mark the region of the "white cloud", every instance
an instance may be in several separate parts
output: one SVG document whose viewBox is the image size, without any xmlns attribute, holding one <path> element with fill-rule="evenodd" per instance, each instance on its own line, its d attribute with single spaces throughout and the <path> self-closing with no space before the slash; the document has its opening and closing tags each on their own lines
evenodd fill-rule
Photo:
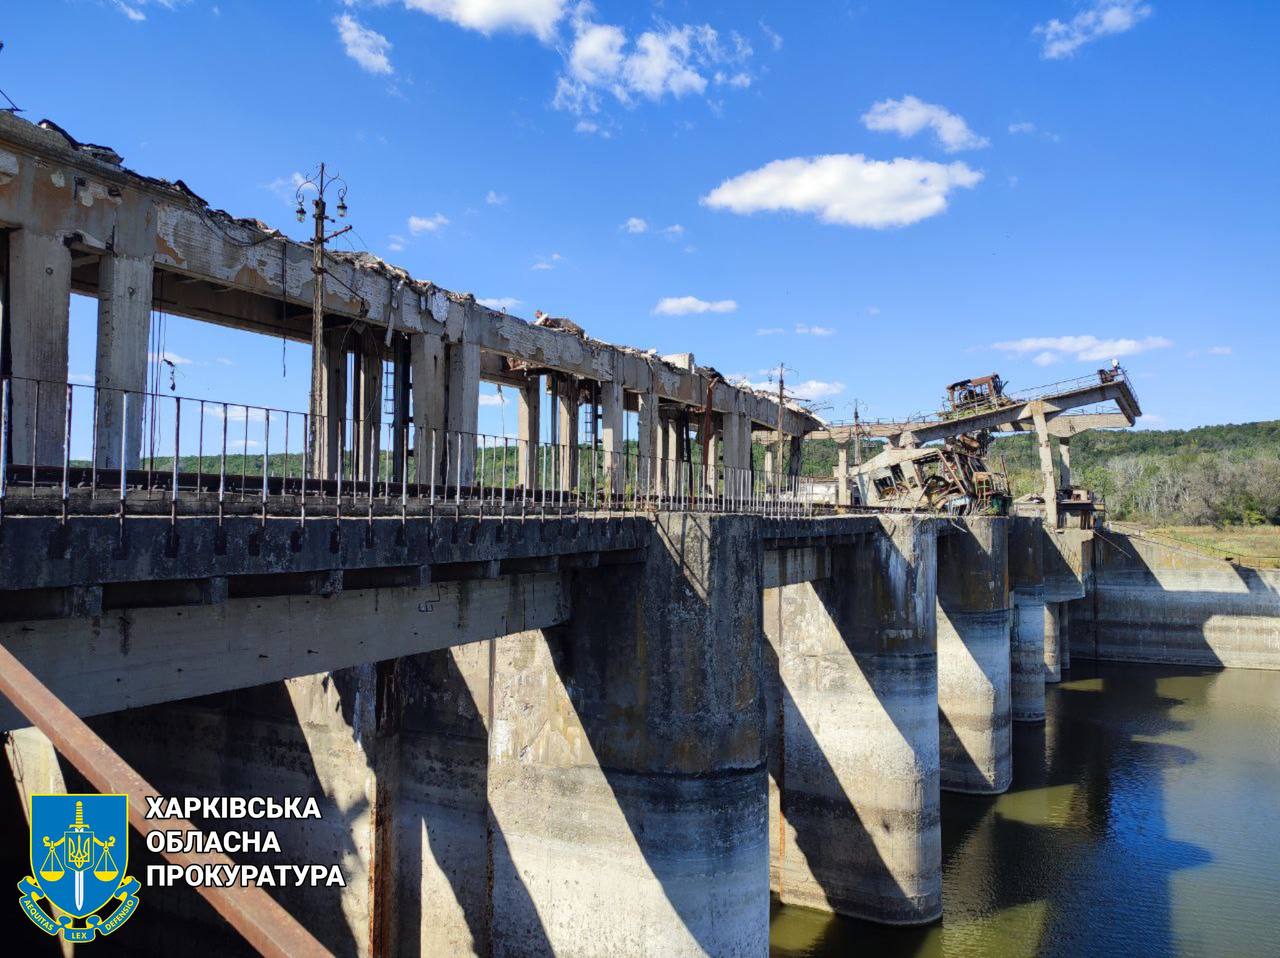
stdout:
<svg viewBox="0 0 1280 958">
<path fill-rule="evenodd" d="M 120 0 L 115 0 L 114 5 L 116 9 L 133 22 L 139 22 L 147 20 L 144 12 Z"/>
<path fill-rule="evenodd" d="M 553 107 L 580 115 L 600 112 L 602 94 L 612 95 L 620 104 L 631 105 L 640 97 L 652 101 L 704 94 L 709 82 L 742 89 L 750 85 L 753 79 L 745 67 L 753 52 L 746 40 L 734 31 L 726 41 L 711 25 L 660 25 L 630 40 L 622 27 L 593 21 L 594 9 L 586 2 L 576 8 L 571 18 L 573 41 L 567 57 L 565 74 L 558 78 Z"/>
<path fill-rule="evenodd" d="M 520 305 L 522 301 L 513 297 L 499 297 L 497 298 L 484 298 L 476 300 L 478 303 L 489 308 L 506 312 Z"/>
<path fill-rule="evenodd" d="M 346 53 L 353 60 L 365 71 L 374 74 L 391 75 L 394 71 L 387 54 L 392 46 L 385 36 L 361 24 L 348 14 L 343 14 L 333 20 L 337 28 Z"/>
<path fill-rule="evenodd" d="M 661 299 L 652 311 L 654 315 L 676 316 L 693 314 L 718 313 L 731 313 L 737 310 L 738 304 L 733 300 L 706 301 L 693 296 L 683 296 L 679 297 L 666 297 Z"/>
<path fill-rule="evenodd" d="M 1223 356 L 1232 354 L 1232 346 L 1216 345 L 1209 348 L 1208 352 L 1210 355 Z"/>
<path fill-rule="evenodd" d="M 869 316 L 877 316 L 881 314 L 881 308 L 873 305 L 867 307 L 866 311 Z"/>
<path fill-rule="evenodd" d="M 783 37 L 776 31 L 769 26 L 765 21 L 761 20 L 759 24 L 761 31 L 769 41 L 772 47 L 775 52 L 781 50 L 784 42 Z"/>
<path fill-rule="evenodd" d="M 983 148 L 989 146 L 989 141 L 973 132 L 963 118 L 939 105 L 926 103 L 914 96 L 908 95 L 899 100 L 888 99 L 874 103 L 868 112 L 862 116 L 863 124 L 872 131 L 896 132 L 904 138 L 913 136 L 926 128 L 931 128 L 945 151 L 951 153 L 963 150 Z"/>
<path fill-rule="evenodd" d="M 835 328 L 797 323 L 794 330 L 797 335 L 809 335 L 819 337 L 826 337 L 836 335 Z"/>
<path fill-rule="evenodd" d="M 540 257 L 530 269 L 540 271 L 552 270 L 564 259 L 560 253 L 556 252 L 548 256 Z"/>
<path fill-rule="evenodd" d="M 1015 135 L 1020 134 L 1030 134 L 1036 132 L 1036 126 L 1033 122 L 1023 121 L 1014 123 L 1008 124 L 1008 132 Z"/>
<path fill-rule="evenodd" d="M 682 225 L 677 223 L 666 227 L 661 230 L 662 233 L 670 238 L 675 239 L 681 236 L 685 233 L 685 229 Z"/>
<path fill-rule="evenodd" d="M 1124 338 L 1101 339 L 1091 335 L 1071 335 L 1054 337 L 1029 337 L 992 344 L 994 349 L 1016 355 L 1037 354 L 1031 359 L 1036 365 L 1045 366 L 1058 362 L 1062 357 L 1058 354 L 1073 354 L 1078 361 L 1094 362 L 1115 359 L 1172 346 L 1172 341 L 1164 337 L 1150 336 L 1142 339 Z"/>
<path fill-rule="evenodd" d="M 1126 32 L 1151 15 L 1154 8 L 1140 0 L 1094 0 L 1091 6 L 1066 22 L 1054 18 L 1033 28 L 1032 35 L 1041 37 L 1043 42 L 1041 54 L 1044 59 L 1061 59 L 1071 57 L 1084 45 L 1100 38 Z"/>
<path fill-rule="evenodd" d="M 95 375 L 91 373 L 73 373 L 68 374 L 68 381 L 77 384 L 95 384 Z"/>
<path fill-rule="evenodd" d="M 485 201 L 487 205 L 496 206 L 505 205 L 508 199 L 506 195 L 498 193 L 491 189 L 486 195 Z"/>
<path fill-rule="evenodd" d="M 784 334 L 785 330 L 780 327 L 770 327 L 766 328 L 756 328 L 756 336 L 771 336 Z"/>
<path fill-rule="evenodd" d="M 504 403 L 504 397 L 497 393 L 481 393 L 479 396 L 479 405 L 493 407 L 502 406 Z"/>
<path fill-rule="evenodd" d="M 278 177 L 265 185 L 265 188 L 273 192 L 283 201 L 293 206 L 296 201 L 297 193 L 306 181 L 306 177 L 302 173 L 295 171 L 288 177 Z M 308 185 L 303 192 L 314 192 L 314 187 Z"/>
<path fill-rule="evenodd" d="M 795 384 L 788 384 L 787 389 L 791 394 L 800 399 L 817 400 L 834 396 L 843 393 L 846 387 L 842 382 L 827 382 L 816 380 L 808 380 Z"/>
<path fill-rule="evenodd" d="M 406 241 L 402 235 L 396 234 L 391 234 L 388 238 L 387 249 L 392 252 L 399 252 L 404 249 Z"/>
<path fill-rule="evenodd" d="M 214 360 L 217 364 L 230 367 L 236 365 L 234 361 L 226 357 L 218 357 Z"/>
<path fill-rule="evenodd" d="M 407 7 L 488 35 L 502 30 L 529 33 L 544 41 L 553 39 L 556 23 L 563 17 L 569 0 L 403 0 Z"/>
<path fill-rule="evenodd" d="M 630 234 L 642 234 L 647 232 L 649 228 L 649 224 L 643 218 L 635 217 L 630 217 L 623 225 L 621 229 Z"/>
<path fill-rule="evenodd" d="M 946 210 L 948 193 L 957 188 L 971 188 L 982 180 L 983 174 L 960 162 L 946 164 L 903 158 L 886 161 L 867 160 L 862 154 L 835 154 L 815 157 L 778 160 L 760 168 L 729 179 L 701 199 L 703 205 L 742 214 L 764 211 L 786 211 L 815 214 L 823 222 L 848 226 L 880 228 L 912 224 Z"/>
<path fill-rule="evenodd" d="M 411 234 L 415 236 L 425 233 L 435 233 L 450 223 L 450 219 L 438 212 L 429 217 L 411 215 L 406 222 Z"/>
</svg>

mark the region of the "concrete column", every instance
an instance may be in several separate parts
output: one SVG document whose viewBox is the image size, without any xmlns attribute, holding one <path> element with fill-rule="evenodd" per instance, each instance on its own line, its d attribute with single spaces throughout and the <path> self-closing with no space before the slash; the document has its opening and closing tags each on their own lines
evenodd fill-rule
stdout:
<svg viewBox="0 0 1280 958">
<path fill-rule="evenodd" d="M 497 640 L 488 794 L 494 830 L 503 840 L 493 848 L 492 953 L 497 956 L 766 955 L 769 922 L 767 786 L 762 744 L 760 609 L 763 557 L 755 518 L 676 513 L 655 519 L 645 564 L 608 566 L 574 574 L 571 624 L 542 640 L 527 633 Z"/>
<path fill-rule="evenodd" d="M 359 387 L 356 397 L 357 407 L 356 452 L 357 464 L 356 473 L 363 489 L 367 489 L 371 477 L 376 481 L 379 469 L 383 396 L 383 337 L 370 327 L 365 330 L 359 344 Z"/>
<path fill-rule="evenodd" d="M 1072 478 L 1070 456 L 1070 446 L 1071 438 L 1067 436 L 1057 437 L 1060 463 L 1060 484 L 1062 488 L 1072 488 Z"/>
<path fill-rule="evenodd" d="M 838 447 L 837 478 L 837 504 L 841 506 L 850 505 L 848 482 L 848 447 L 847 443 L 841 443 Z"/>
<path fill-rule="evenodd" d="M 642 494 L 653 495 L 658 487 L 657 478 L 658 474 L 657 465 L 659 450 L 660 422 L 658 413 L 659 409 L 659 401 L 656 391 L 652 390 L 641 394 L 637 397 L 637 428 L 639 481 Z"/>
<path fill-rule="evenodd" d="M 1063 602 L 1048 602 L 1045 607 L 1045 625 L 1043 635 L 1043 665 L 1045 682 L 1050 683 L 1061 682 L 1061 621 L 1060 616 Z"/>
<path fill-rule="evenodd" d="M 802 473 L 803 457 L 803 436 L 789 436 L 790 453 L 788 465 L 788 474 L 794 480 L 798 480 Z"/>
<path fill-rule="evenodd" d="M 444 458 L 444 439 L 448 370 L 442 336 L 432 333 L 413 334 L 410 339 L 410 361 L 412 369 L 412 395 L 414 426 L 414 457 L 417 482 L 424 484 L 440 483 L 441 478 L 441 463 Z"/>
<path fill-rule="evenodd" d="M 668 496 L 675 498 L 681 496 L 684 490 L 683 457 L 684 443 L 681 438 L 681 426 L 677 418 L 673 417 L 666 420 L 664 424 L 665 445 L 664 454 L 664 487 Z"/>
<path fill-rule="evenodd" d="M 1070 671 L 1070 602 L 1059 602 L 1059 660 L 1060 672 Z"/>
<path fill-rule="evenodd" d="M 323 396 L 311 398 L 310 405 L 315 445 L 312 451 L 312 474 L 318 478 L 334 479 L 341 469 L 346 440 L 345 422 L 347 414 L 348 372 L 347 341 L 348 328 L 327 330 L 322 336 L 321 347 L 323 354 Z M 313 422 L 316 415 L 322 419 L 318 425 Z"/>
<path fill-rule="evenodd" d="M 556 406 L 556 438 L 559 445 L 555 452 L 558 458 L 558 483 L 561 490 L 571 493 L 577 486 L 578 479 L 579 433 L 579 422 L 578 381 L 572 377 L 557 377 Z"/>
<path fill-rule="evenodd" d="M 941 787 L 954 791 L 992 795 L 1007 790 L 1012 779 L 1011 744 L 1010 645 L 1011 604 L 1008 583 L 1008 521 L 1005 517 L 970 517 L 955 521 L 952 530 L 937 542 L 937 649 L 940 767 Z"/>
<path fill-rule="evenodd" d="M 406 473 L 406 457 L 409 438 L 410 406 L 410 348 L 407 336 L 396 336 L 393 341 L 392 352 L 393 372 L 393 422 L 392 426 L 393 438 L 391 473 L 397 482 L 407 482 L 410 478 Z"/>
<path fill-rule="evenodd" d="M 721 427 L 721 439 L 723 448 L 724 484 L 726 497 L 732 501 L 740 500 L 743 496 L 745 487 L 743 480 L 742 415 L 736 412 L 723 413 Z"/>
<path fill-rule="evenodd" d="M 1058 483 L 1054 468 L 1043 402 L 1036 400 L 1031 403 L 1034 427 L 1036 432 L 1042 478 L 1042 492 L 1044 503 L 1046 521 L 1051 531 L 1058 527 L 1057 496 Z"/>
<path fill-rule="evenodd" d="M 65 430 L 71 261 L 69 251 L 59 237 L 22 229 L 9 233 L 8 313 L 6 317 L 13 379 L 11 387 L 11 462 L 23 464 L 61 465 Z"/>
<path fill-rule="evenodd" d="M 776 477 L 775 464 L 774 445 L 771 441 L 765 450 L 763 460 L 766 488 L 771 492 L 776 491 Z"/>
<path fill-rule="evenodd" d="M 525 386 L 518 391 L 518 442 L 519 446 L 518 483 L 529 493 L 536 491 L 538 484 L 541 401 L 542 389 L 542 379 L 540 375 L 533 375 L 528 378 Z"/>
<path fill-rule="evenodd" d="M 705 438 L 705 458 L 703 466 L 703 483 L 704 495 L 713 496 L 717 494 L 718 487 L 720 444 L 719 433 L 713 417 L 708 434 Z"/>
<path fill-rule="evenodd" d="M 480 369 L 480 349 L 475 343 L 462 342 L 447 344 L 448 380 L 446 407 L 447 428 L 450 435 L 448 480 L 466 486 L 473 484 L 478 424 Z"/>
<path fill-rule="evenodd" d="M 100 262 L 95 384 L 98 388 L 96 461 L 100 468 L 119 469 L 123 439 L 125 467 L 136 468 L 139 462 L 142 434 L 143 394 L 146 388 L 149 328 L 152 305 L 153 264 L 151 258 L 138 258 L 122 255 L 104 255 Z M 122 392 L 130 393 L 127 412 L 123 413 Z M 124 413 L 129 421 L 121 420 Z"/>
<path fill-rule="evenodd" d="M 1037 517 L 1014 517 L 1010 520 L 1009 547 L 1009 572 L 1012 591 L 1013 615 L 1011 626 L 1011 706 L 1013 721 L 1042 722 L 1045 717 L 1044 685 L 1045 681 L 1044 658 L 1045 610 L 1043 575 L 1043 522 Z"/>
<path fill-rule="evenodd" d="M 404 706 L 401 734 L 401 797 L 396 809 L 396 836 L 398 877 L 398 946 L 382 954 L 428 956 L 489 955 L 490 843 L 501 843 L 502 835 L 489 827 L 487 793 L 490 686 L 493 644 L 487 640 L 401 660 Z"/>
<path fill-rule="evenodd" d="M 608 497 L 622 496 L 625 486 L 625 480 L 623 455 L 624 449 L 624 412 L 622 383 L 615 381 L 600 383 L 601 419 L 601 437 L 604 471 L 604 488 Z"/>
<path fill-rule="evenodd" d="M 941 854 L 936 626 L 935 527 L 932 521 L 897 516 L 857 545 L 832 547 L 831 578 L 769 590 L 765 596 L 765 631 L 780 674 L 782 730 L 775 778 L 780 793 L 776 859 L 777 891 L 783 901 L 889 924 L 915 924 L 933 921 L 941 915 Z"/>
</svg>

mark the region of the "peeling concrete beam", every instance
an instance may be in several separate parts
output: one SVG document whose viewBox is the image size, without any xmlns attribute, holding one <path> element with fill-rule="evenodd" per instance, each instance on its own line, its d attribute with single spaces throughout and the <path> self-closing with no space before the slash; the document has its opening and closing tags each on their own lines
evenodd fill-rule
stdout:
<svg viewBox="0 0 1280 958">
<path fill-rule="evenodd" d="M 198 696 L 454 646 L 565 622 L 569 613 L 568 593 L 560 574 L 545 574 L 437 583 L 415 588 L 344 590 L 325 596 L 229 598 L 219 604 L 113 610 L 94 617 L 0 624 L 0 641 L 78 715 L 91 715 Z M 0 730 L 12 730 L 29 724 L 8 703 L 0 700 Z"/>
</svg>

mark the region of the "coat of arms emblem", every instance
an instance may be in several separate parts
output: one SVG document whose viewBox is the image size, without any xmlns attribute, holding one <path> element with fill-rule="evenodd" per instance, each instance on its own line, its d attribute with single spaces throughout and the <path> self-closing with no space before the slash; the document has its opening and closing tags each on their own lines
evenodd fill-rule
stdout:
<svg viewBox="0 0 1280 958">
<path fill-rule="evenodd" d="M 31 797 L 30 875 L 19 882 L 20 905 L 29 918 L 46 933 L 74 942 L 88 942 L 98 934 L 109 935 L 121 926 L 137 908 L 139 883 L 126 875 L 128 860 L 128 804 L 126 795 L 35 795 Z"/>
</svg>

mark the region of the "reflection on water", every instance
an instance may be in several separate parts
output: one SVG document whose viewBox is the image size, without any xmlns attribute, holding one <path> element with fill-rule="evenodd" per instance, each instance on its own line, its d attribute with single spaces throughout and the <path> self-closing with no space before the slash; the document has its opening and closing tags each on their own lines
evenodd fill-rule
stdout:
<svg viewBox="0 0 1280 958">
<path fill-rule="evenodd" d="M 1015 724 L 1013 786 L 1006 795 L 982 799 L 943 793 L 944 918 L 940 924 L 918 929 L 888 928 L 775 904 L 771 934 L 773 956 L 921 956 L 1117 955 L 1127 957 L 1177 955 L 1280 955 L 1280 672 L 1076 664 L 1061 685 L 1047 687 L 1047 721 L 1043 727 Z"/>
</svg>

